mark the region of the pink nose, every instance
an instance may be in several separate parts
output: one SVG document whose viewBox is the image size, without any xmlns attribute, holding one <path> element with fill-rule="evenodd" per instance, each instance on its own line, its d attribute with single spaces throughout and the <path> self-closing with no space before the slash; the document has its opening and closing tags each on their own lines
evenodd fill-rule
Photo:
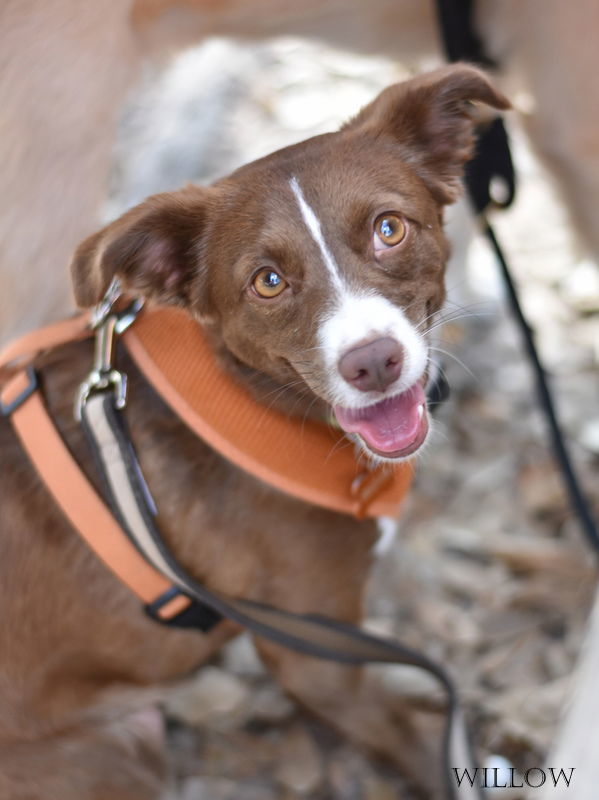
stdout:
<svg viewBox="0 0 599 800">
<path fill-rule="evenodd" d="M 404 358 L 404 351 L 402 345 L 391 337 L 384 337 L 354 348 L 345 353 L 339 361 L 338 366 L 339 372 L 346 382 L 361 391 L 377 391 L 382 392 L 400 376 Z"/>
</svg>

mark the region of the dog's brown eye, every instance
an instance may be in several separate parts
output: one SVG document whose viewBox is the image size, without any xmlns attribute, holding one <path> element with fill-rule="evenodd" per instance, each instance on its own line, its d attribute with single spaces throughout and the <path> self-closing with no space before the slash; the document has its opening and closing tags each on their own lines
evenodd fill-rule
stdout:
<svg viewBox="0 0 599 800">
<path fill-rule="evenodd" d="M 379 250 L 397 245 L 405 238 L 406 232 L 406 224 L 398 215 L 392 214 L 383 214 L 376 219 L 374 227 L 374 244 L 375 250 Z"/>
<path fill-rule="evenodd" d="M 269 269 L 262 269 L 255 277 L 252 284 L 254 289 L 259 296 L 266 298 L 273 298 L 279 295 L 285 289 L 288 284 L 276 271 Z"/>
</svg>

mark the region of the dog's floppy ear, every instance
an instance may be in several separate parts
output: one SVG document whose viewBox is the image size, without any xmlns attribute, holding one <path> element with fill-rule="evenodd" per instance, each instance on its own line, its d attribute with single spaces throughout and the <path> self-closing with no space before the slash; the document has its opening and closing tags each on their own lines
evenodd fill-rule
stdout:
<svg viewBox="0 0 599 800">
<path fill-rule="evenodd" d="M 113 277 L 117 276 L 125 290 L 165 303 L 183 304 L 187 300 L 190 283 L 197 274 L 200 242 L 206 222 L 209 190 L 190 186 L 177 192 L 154 195 L 81 243 L 75 252 L 71 262 L 71 272 L 76 302 L 81 307 L 90 307 L 101 300 Z"/>
<path fill-rule="evenodd" d="M 399 146 L 398 153 L 404 160 L 414 165 L 437 200 L 442 203 L 451 203 L 459 196 L 464 165 L 473 155 L 475 139 L 474 132 L 477 114 L 475 103 L 482 103 L 497 109 L 506 109 L 510 107 L 509 101 L 495 89 L 485 73 L 468 64 L 457 64 L 442 68 L 387 88 L 346 125 L 346 129 L 395 140 Z"/>
</svg>

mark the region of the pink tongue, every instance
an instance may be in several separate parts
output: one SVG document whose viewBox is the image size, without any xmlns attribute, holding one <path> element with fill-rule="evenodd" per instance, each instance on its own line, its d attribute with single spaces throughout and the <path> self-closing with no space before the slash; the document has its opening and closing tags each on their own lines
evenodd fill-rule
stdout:
<svg viewBox="0 0 599 800">
<path fill-rule="evenodd" d="M 416 384 L 403 393 L 362 409 L 348 409 L 341 406 L 334 406 L 334 413 L 340 425 L 346 432 L 359 434 L 369 446 L 381 452 L 390 453 L 402 450 L 410 446 L 416 438 L 420 429 L 421 417 L 418 411 L 419 406 L 426 400 L 421 384 Z"/>
</svg>

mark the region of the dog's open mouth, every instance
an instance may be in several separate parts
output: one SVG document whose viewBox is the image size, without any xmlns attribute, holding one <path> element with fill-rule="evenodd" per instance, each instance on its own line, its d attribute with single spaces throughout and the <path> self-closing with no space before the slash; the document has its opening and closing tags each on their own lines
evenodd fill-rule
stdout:
<svg viewBox="0 0 599 800">
<path fill-rule="evenodd" d="M 417 383 L 403 393 L 387 398 L 376 404 L 358 409 L 350 409 L 338 405 L 334 407 L 334 413 L 339 424 L 345 432 L 358 434 L 368 448 L 376 454 L 388 458 L 400 458 L 409 456 L 416 452 L 425 441 L 428 431 L 428 422 L 425 393 L 421 384 Z"/>
</svg>

